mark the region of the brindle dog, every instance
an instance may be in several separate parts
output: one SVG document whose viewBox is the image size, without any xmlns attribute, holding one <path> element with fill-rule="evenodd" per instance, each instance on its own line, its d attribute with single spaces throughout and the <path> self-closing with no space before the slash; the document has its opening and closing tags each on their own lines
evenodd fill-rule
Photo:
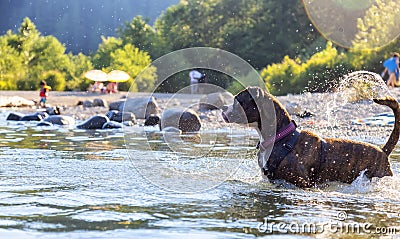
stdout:
<svg viewBox="0 0 400 239">
<path fill-rule="evenodd" d="M 249 87 L 235 96 L 233 105 L 223 107 L 222 115 L 225 121 L 229 123 L 249 124 L 257 129 L 260 137 L 260 149 L 258 153 L 258 161 L 263 173 L 271 180 L 282 179 L 295 185 L 304 188 L 316 186 L 331 181 L 338 181 L 351 184 L 365 169 L 365 175 L 370 178 L 377 177 L 392 176 L 388 157 L 398 142 L 400 131 L 400 111 L 398 102 L 393 97 L 387 97 L 383 99 L 373 99 L 376 103 L 390 107 L 393 111 L 395 116 L 394 128 L 387 143 L 382 149 L 370 144 L 348 140 L 332 138 L 322 138 L 312 132 L 297 130 L 289 114 L 275 97 L 259 87 Z M 267 132 L 272 126 L 277 132 Z M 275 113 L 275 120 L 270 116 Z"/>
</svg>

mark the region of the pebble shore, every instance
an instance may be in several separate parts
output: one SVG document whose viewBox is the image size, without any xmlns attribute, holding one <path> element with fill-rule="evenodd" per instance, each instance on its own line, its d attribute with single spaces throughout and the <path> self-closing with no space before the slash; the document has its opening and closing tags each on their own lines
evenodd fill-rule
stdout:
<svg viewBox="0 0 400 239">
<path fill-rule="evenodd" d="M 300 129 L 312 131 L 319 134 L 324 137 L 333 137 L 353 139 L 365 141 L 372 141 L 375 143 L 384 143 L 393 128 L 392 126 L 377 126 L 352 124 L 351 120 L 369 117 L 382 113 L 392 111 L 387 107 L 376 104 L 370 100 L 365 100 L 353 103 L 342 104 L 336 93 L 306 93 L 298 95 L 277 96 L 278 100 L 285 106 L 296 105 L 299 112 L 307 111 L 313 113 L 312 117 L 301 118 L 295 115 L 291 115 Z M 108 95 L 83 92 L 56 92 L 52 91 L 49 96 L 48 103 L 53 106 L 58 106 L 62 109 L 62 114 L 71 116 L 78 120 L 84 120 L 96 114 L 104 114 L 109 111 L 108 107 L 84 107 L 81 105 L 77 105 L 79 101 L 90 100 L 100 98 L 110 103 L 127 97 L 145 97 L 151 95 L 148 93 L 131 93 L 123 92 Z M 178 107 L 190 108 L 198 111 L 198 104 L 202 95 L 176 94 L 168 94 L 156 93 L 154 95 L 162 112 L 165 108 Z M 203 128 L 207 129 L 214 128 L 218 128 L 228 126 L 223 121 L 219 110 L 205 112 L 198 112 L 202 121 Z M 1 91 L 1 97 L 19 96 L 29 100 L 38 100 L 38 92 L 34 91 Z M 37 111 L 36 107 L 24 107 L 20 108 L 14 107 L 3 107 L 1 111 L 31 113 Z M 400 97 L 400 89 L 397 88 L 389 90 L 390 94 L 398 100 Z"/>
</svg>

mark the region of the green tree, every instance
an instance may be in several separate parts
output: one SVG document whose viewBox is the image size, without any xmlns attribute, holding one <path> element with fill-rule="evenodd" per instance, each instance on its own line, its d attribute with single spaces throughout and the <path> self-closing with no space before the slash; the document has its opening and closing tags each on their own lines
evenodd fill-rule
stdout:
<svg viewBox="0 0 400 239">
<path fill-rule="evenodd" d="M 108 37 L 106 38 L 102 36 L 102 42 L 99 46 L 97 51 L 96 52 L 93 57 L 92 64 L 93 62 L 93 67 L 97 69 L 102 69 L 107 67 L 110 66 L 111 62 L 111 53 L 118 49 L 122 48 L 123 44 L 122 39 L 113 37 Z"/>
<path fill-rule="evenodd" d="M 110 57 L 111 59 L 110 66 L 106 68 L 106 71 L 117 70 L 122 70 L 128 73 L 132 78 L 127 82 L 121 83 L 119 87 L 122 90 L 128 90 L 132 86 L 131 91 L 149 91 L 153 89 L 156 78 L 156 69 L 153 67 L 148 67 L 151 63 L 151 59 L 147 52 L 142 51 L 130 44 L 126 44 L 122 49 L 117 49 L 113 52 L 111 52 Z M 146 68 L 146 69 L 143 73 L 142 71 Z"/>
<path fill-rule="evenodd" d="M 143 51 L 148 52 L 152 59 L 158 58 L 163 54 L 167 52 L 165 48 L 161 38 L 158 33 L 153 27 L 148 24 L 148 19 L 143 19 L 142 16 L 137 16 L 130 21 L 132 22 L 125 22 L 124 27 L 117 28 L 117 34 L 122 40 L 123 45 L 131 44 Z"/>
<path fill-rule="evenodd" d="M 29 62 L 25 63 L 28 68 L 28 78 L 24 80 L 24 89 L 36 89 L 38 85 L 38 81 L 41 77 L 44 72 L 55 70 L 62 72 L 66 71 L 71 63 L 68 57 L 65 53 L 65 48 L 55 37 L 51 36 L 45 36 L 37 39 L 32 47 L 29 52 L 30 58 Z"/>
<path fill-rule="evenodd" d="M 393 51 L 399 51 L 400 45 L 400 39 L 398 35 L 400 32 L 398 29 L 398 17 L 400 13 L 400 9 L 398 5 L 395 1 L 381 0 L 377 0 L 367 11 L 363 19 L 358 19 L 357 27 L 358 31 L 353 42 L 353 48 L 350 52 L 354 69 L 364 69 L 372 71 L 379 72 L 383 69 L 382 62 L 386 58 L 392 55 Z M 395 39 L 388 44 L 384 45 L 387 41 L 393 39 Z"/>
<path fill-rule="evenodd" d="M 373 49 L 380 48 L 385 43 L 389 40 L 397 38 L 398 34 L 400 33 L 398 29 L 398 17 L 400 13 L 400 8 L 396 1 L 381 0 L 377 0 L 367 11 L 363 19 L 358 19 L 357 27 L 358 31 L 353 42 L 353 46 L 355 50 L 369 49 Z"/>
<path fill-rule="evenodd" d="M 16 81 L 20 78 L 25 78 L 26 71 L 23 64 L 23 60 L 20 56 L 17 50 L 9 45 L 8 42 L 10 37 L 14 37 L 10 31 L 4 36 L 0 36 L 0 55 L 3 57 L 0 57 L 0 90 L 16 90 L 17 86 Z"/>
<path fill-rule="evenodd" d="M 55 86 L 51 86 L 59 90 L 64 90 L 67 81 L 72 79 L 77 76 L 70 74 L 76 71 L 75 68 L 67 54 L 65 54 L 66 47 L 58 41 L 54 36 L 42 36 L 34 24 L 29 18 L 25 18 L 21 24 L 17 34 L 13 34 L 10 30 L 5 36 L 6 42 L 8 43 L 2 42 L 6 45 L 4 49 L 8 49 L 10 57 L 17 54 L 20 64 L 15 62 L 13 72 L 20 72 L 20 73 L 12 75 L 16 84 L 16 88 L 23 90 L 37 90 L 39 81 L 45 78 L 48 79 L 54 79 Z"/>
<path fill-rule="evenodd" d="M 94 68 L 90 59 L 90 58 L 80 52 L 78 55 L 72 55 L 74 54 L 70 53 L 68 55 L 69 58 L 71 63 L 72 63 L 68 69 L 67 75 L 66 90 L 83 90 L 81 91 L 87 90 L 88 87 L 92 82 L 88 79 L 84 77 L 84 73 Z"/>
<path fill-rule="evenodd" d="M 168 49 L 175 50 L 189 47 L 202 46 L 217 47 L 237 54 L 257 68 L 260 68 L 271 63 L 280 61 L 285 54 L 294 57 L 300 55 L 310 56 L 316 51 L 308 46 L 314 43 L 325 44 L 320 35 L 312 26 L 306 14 L 301 1 L 296 0 L 280 1 L 238 0 L 209 0 L 205 1 L 189 0 L 182 0 L 180 3 L 167 9 L 155 23 L 155 28 L 164 39 Z"/>
</svg>

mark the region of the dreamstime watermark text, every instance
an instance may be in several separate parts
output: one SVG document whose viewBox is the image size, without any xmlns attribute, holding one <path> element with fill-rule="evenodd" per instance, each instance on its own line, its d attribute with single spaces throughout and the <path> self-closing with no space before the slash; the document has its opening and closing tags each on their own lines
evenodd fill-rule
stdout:
<svg viewBox="0 0 400 239">
<path fill-rule="evenodd" d="M 373 223 L 346 222 L 347 218 L 347 213 L 343 211 L 338 212 L 335 218 L 326 222 L 277 222 L 269 217 L 264 218 L 263 222 L 259 223 L 257 228 L 259 232 L 269 234 L 275 233 L 290 234 L 312 234 L 329 233 L 333 234 L 337 233 L 342 234 L 359 234 L 382 235 L 396 235 L 400 234 L 400 228 L 396 227 L 378 227 L 372 224 Z"/>
</svg>

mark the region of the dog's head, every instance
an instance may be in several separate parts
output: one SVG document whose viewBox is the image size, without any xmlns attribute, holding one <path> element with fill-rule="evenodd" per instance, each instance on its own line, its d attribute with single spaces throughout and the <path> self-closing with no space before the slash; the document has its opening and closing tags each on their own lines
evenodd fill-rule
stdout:
<svg viewBox="0 0 400 239">
<path fill-rule="evenodd" d="M 227 106 L 222 107 L 222 116 L 224 120 L 228 123 L 248 124 L 255 123 L 259 123 L 261 120 L 259 108 L 257 102 L 261 98 L 265 95 L 262 89 L 258 87 L 249 87 L 237 94 L 234 98 L 234 104 Z"/>
</svg>

